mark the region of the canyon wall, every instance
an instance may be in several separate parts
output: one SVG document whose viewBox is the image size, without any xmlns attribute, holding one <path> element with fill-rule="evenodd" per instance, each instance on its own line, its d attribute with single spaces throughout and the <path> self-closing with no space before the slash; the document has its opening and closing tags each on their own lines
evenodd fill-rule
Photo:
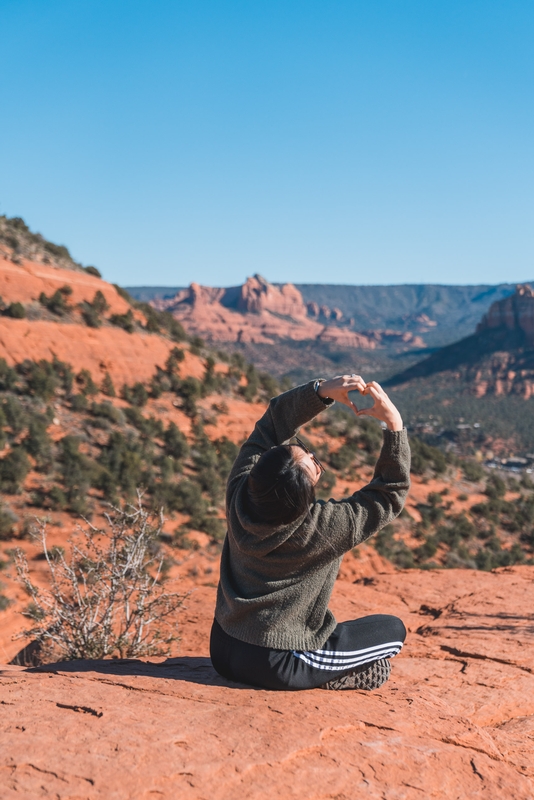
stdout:
<svg viewBox="0 0 534 800">
<path fill-rule="evenodd" d="M 514 294 L 493 303 L 477 327 L 477 332 L 493 329 L 502 328 L 510 330 L 521 330 L 525 335 L 525 345 L 534 346 L 534 292 L 529 285 L 518 285 Z"/>
</svg>

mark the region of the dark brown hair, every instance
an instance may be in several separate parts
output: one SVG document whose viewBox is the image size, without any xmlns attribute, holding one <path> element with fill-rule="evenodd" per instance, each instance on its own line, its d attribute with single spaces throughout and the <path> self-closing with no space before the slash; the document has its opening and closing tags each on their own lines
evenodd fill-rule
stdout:
<svg viewBox="0 0 534 800">
<path fill-rule="evenodd" d="M 295 459 L 290 447 L 282 445 L 274 447 L 262 454 L 248 477 L 248 493 L 251 510 L 256 518 L 274 525 L 289 524 L 305 514 L 315 500 L 314 486 L 307 472 L 299 462 Z"/>
</svg>

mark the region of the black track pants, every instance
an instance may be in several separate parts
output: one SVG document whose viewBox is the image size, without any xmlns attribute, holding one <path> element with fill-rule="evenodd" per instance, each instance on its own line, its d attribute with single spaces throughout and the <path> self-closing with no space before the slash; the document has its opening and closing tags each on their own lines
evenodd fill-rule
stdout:
<svg viewBox="0 0 534 800">
<path fill-rule="evenodd" d="M 363 665 L 381 658 L 391 658 L 400 652 L 406 636 L 405 626 L 399 618 L 388 615 L 373 615 L 338 624 L 321 649 L 310 651 L 277 650 L 246 643 L 227 635 L 215 619 L 212 627 L 210 643 L 210 655 L 215 670 L 222 676 L 230 680 L 269 689 L 284 690 L 297 690 L 317 688 L 329 681 L 343 676 Z"/>
</svg>

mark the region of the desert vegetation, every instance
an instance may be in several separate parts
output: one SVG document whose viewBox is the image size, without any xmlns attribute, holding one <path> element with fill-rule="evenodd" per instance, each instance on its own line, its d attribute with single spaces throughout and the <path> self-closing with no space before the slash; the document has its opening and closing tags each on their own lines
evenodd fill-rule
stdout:
<svg viewBox="0 0 534 800">
<path fill-rule="evenodd" d="M 178 547 L 188 543 L 187 531 L 203 531 L 215 544 L 224 538 L 224 484 L 237 452 L 237 444 L 224 436 L 209 436 L 205 429 L 221 412 L 220 401 L 206 410 L 205 400 L 211 396 L 267 401 L 280 387 L 236 353 L 220 361 L 220 354 L 205 352 L 203 378 L 182 377 L 181 369 L 185 356 L 183 347 L 175 346 L 147 386 L 140 381 L 116 390 L 108 373 L 99 386 L 87 369 L 78 371 L 58 360 L 34 362 L 27 360 L 12 368 L 0 359 L 0 486 L 6 498 L 0 522 L 0 538 L 8 540 L 22 533 L 27 517 L 65 511 L 75 519 L 103 513 L 108 505 L 130 502 L 141 489 L 147 510 L 177 516 L 179 521 L 168 543 Z M 419 482 L 451 484 L 451 492 L 429 490 L 425 502 L 419 502 L 373 540 L 379 553 L 401 567 L 459 566 L 485 569 L 531 560 L 533 547 L 534 495 L 529 479 L 510 488 L 498 477 L 489 475 L 480 463 L 412 436 L 412 472 Z M 323 499 L 339 492 L 342 485 L 355 487 L 369 479 L 381 444 L 381 430 L 374 420 L 355 417 L 335 407 L 313 423 L 308 432 L 309 441 L 328 468 L 317 491 Z M 453 501 L 453 481 L 462 481 L 464 493 L 485 492 L 486 501 L 460 505 Z M 190 421 L 187 435 L 168 415 L 166 409 L 177 407 Z M 57 424 L 59 415 L 62 419 L 60 436 Z"/>
<path fill-rule="evenodd" d="M 42 523 L 36 531 L 49 572 L 49 586 L 43 589 L 32 580 L 26 554 L 19 548 L 15 554 L 17 575 L 31 601 L 24 612 L 31 625 L 22 635 L 31 640 L 42 661 L 112 657 L 128 658 L 169 654 L 171 644 L 178 639 L 176 624 L 171 624 L 171 619 L 183 603 L 183 594 L 167 591 L 163 582 L 165 558 L 160 543 L 162 516 L 148 515 L 139 496 L 134 504 L 126 504 L 120 509 L 112 509 L 105 517 L 105 528 L 97 528 L 89 523 L 79 527 L 68 544 L 68 556 L 62 547 L 48 547 L 46 525 Z"/>
</svg>

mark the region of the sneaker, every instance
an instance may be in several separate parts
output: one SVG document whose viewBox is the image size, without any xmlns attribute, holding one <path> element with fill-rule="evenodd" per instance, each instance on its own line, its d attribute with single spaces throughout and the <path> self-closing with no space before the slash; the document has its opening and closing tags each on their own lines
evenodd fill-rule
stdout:
<svg viewBox="0 0 534 800">
<path fill-rule="evenodd" d="M 367 664 L 339 678 L 331 680 L 319 688 L 330 690 L 356 689 L 365 690 L 372 690 L 378 688 L 390 678 L 391 666 L 388 659 L 380 659 L 369 664 Z"/>
</svg>

